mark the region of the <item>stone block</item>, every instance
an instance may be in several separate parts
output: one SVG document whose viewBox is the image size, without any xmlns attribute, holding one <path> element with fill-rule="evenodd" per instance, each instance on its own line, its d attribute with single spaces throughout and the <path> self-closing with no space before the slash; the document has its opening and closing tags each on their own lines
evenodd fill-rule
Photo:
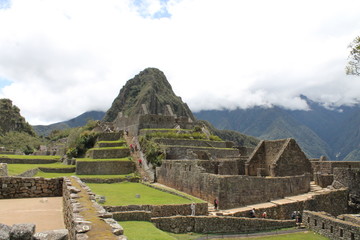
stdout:
<svg viewBox="0 0 360 240">
<path fill-rule="evenodd" d="M 10 234 L 10 239 L 13 240 L 32 240 L 33 235 L 35 232 L 35 224 L 14 224 L 11 229 Z"/>
<path fill-rule="evenodd" d="M 59 229 L 61 230 L 56 230 L 41 232 L 37 233 L 33 236 L 33 240 L 67 240 L 68 238 L 68 234 L 69 234 L 67 229 Z"/>
<path fill-rule="evenodd" d="M 4 224 L 0 223 L 0 240 L 8 240 L 10 239 L 10 235 L 11 227 Z"/>
</svg>

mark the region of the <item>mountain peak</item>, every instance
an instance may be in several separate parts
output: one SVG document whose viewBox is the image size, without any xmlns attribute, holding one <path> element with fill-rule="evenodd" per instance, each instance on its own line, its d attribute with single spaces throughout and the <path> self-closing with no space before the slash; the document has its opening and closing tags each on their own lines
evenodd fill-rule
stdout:
<svg viewBox="0 0 360 240">
<path fill-rule="evenodd" d="M 111 107 L 107 112 L 103 120 L 109 122 L 114 120 L 119 112 L 122 112 L 129 117 L 137 115 L 142 113 L 142 105 L 145 104 L 150 114 L 163 114 L 166 105 L 170 105 L 174 113 L 178 116 L 185 116 L 194 120 L 194 116 L 188 107 L 186 103 L 182 102 L 181 98 L 175 95 L 169 82 L 163 72 L 156 68 L 146 68 L 133 78 L 127 81 L 127 82 L 113 102 Z"/>
</svg>

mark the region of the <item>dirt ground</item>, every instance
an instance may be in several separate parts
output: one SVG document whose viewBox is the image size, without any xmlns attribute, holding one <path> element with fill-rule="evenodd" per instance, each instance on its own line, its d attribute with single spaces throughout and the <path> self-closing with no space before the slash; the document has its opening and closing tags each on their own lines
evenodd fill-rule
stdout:
<svg viewBox="0 0 360 240">
<path fill-rule="evenodd" d="M 37 198 L 15 199 L 0 199 L 0 223 L 2 223 L 10 226 L 14 224 L 25 223 L 32 223 L 36 224 L 36 232 L 40 232 L 50 230 L 61 229 L 65 228 L 64 224 L 62 206 L 62 197 L 48 197 L 44 198 Z"/>
</svg>

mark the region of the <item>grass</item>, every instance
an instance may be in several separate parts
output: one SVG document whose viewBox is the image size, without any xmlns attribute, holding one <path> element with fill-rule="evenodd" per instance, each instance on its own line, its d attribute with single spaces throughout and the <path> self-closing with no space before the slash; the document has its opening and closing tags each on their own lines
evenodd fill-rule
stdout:
<svg viewBox="0 0 360 240">
<path fill-rule="evenodd" d="M 150 222 L 132 221 L 127 221 L 125 222 L 119 222 L 119 223 L 124 229 L 124 235 L 128 237 L 128 240 L 142 240 L 146 239 L 153 240 L 175 240 L 177 239 L 173 237 L 169 235 L 169 234 L 158 229 L 151 223 Z"/>
<path fill-rule="evenodd" d="M 106 196 L 106 201 L 104 205 L 118 206 L 123 205 L 148 205 L 179 204 L 188 204 L 192 202 L 192 201 L 175 195 L 151 188 L 139 183 L 121 182 L 123 183 L 103 184 L 87 184 L 92 190 L 95 194 Z M 136 198 L 136 194 L 140 194 L 140 198 Z"/>
<path fill-rule="evenodd" d="M 99 147 L 89 149 L 88 151 L 97 150 L 106 150 L 121 149 L 127 149 L 130 147 L 126 146 L 122 146 L 118 147 L 105 147 L 97 148 Z"/>
<path fill-rule="evenodd" d="M 60 177 L 65 177 L 76 176 L 80 178 L 95 178 L 104 179 L 115 178 L 119 178 L 124 179 L 128 177 L 126 176 L 134 177 L 134 174 L 118 175 L 78 175 L 74 173 L 76 172 L 70 173 L 47 173 L 40 171 L 34 176 L 37 177 L 51 178 Z"/>
<path fill-rule="evenodd" d="M 305 232 L 295 233 L 285 234 L 281 234 L 270 236 L 249 237 L 243 238 L 245 237 L 237 238 L 225 238 L 227 237 L 216 238 L 213 240 L 218 239 L 238 240 L 250 239 L 253 240 L 327 240 L 329 239 L 311 231 L 307 231 Z"/>
<path fill-rule="evenodd" d="M 51 156 L 35 155 L 5 155 L 1 154 L 0 156 L 0 160 L 1 158 L 18 159 L 35 159 L 52 160 L 59 160 L 60 158 L 60 156 Z"/>
<path fill-rule="evenodd" d="M 75 166 L 69 165 L 64 165 L 60 163 L 51 163 L 49 164 L 7 164 L 8 171 L 8 175 L 12 176 L 13 175 L 17 175 L 22 173 L 28 170 L 40 167 L 53 168 L 70 168 Z"/>
</svg>

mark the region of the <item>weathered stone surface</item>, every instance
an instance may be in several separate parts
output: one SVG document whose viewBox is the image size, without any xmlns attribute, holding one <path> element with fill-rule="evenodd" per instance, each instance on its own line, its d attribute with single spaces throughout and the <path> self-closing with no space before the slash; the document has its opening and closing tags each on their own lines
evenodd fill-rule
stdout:
<svg viewBox="0 0 360 240">
<path fill-rule="evenodd" d="M 10 234 L 10 239 L 13 240 L 32 240 L 33 235 L 35 232 L 35 224 L 14 224 L 11 229 Z"/>
<path fill-rule="evenodd" d="M 82 175 L 100 175 L 104 174 L 107 175 L 128 174 L 133 172 L 135 167 L 134 162 L 130 161 L 118 161 L 114 160 L 116 161 L 77 161 L 76 166 L 77 166 L 76 171 L 77 174 Z"/>
<path fill-rule="evenodd" d="M 34 240 L 67 240 L 68 238 L 68 230 L 66 229 L 61 229 L 59 230 L 47 231 L 43 232 L 35 233 L 33 237 L 34 237 Z"/>
<path fill-rule="evenodd" d="M 7 225 L 0 223 L 0 240 L 8 240 L 10 239 L 10 235 L 11 227 Z"/>
<path fill-rule="evenodd" d="M 0 177 L 7 176 L 8 176 L 7 164 L 5 163 L 0 163 Z"/>
</svg>

